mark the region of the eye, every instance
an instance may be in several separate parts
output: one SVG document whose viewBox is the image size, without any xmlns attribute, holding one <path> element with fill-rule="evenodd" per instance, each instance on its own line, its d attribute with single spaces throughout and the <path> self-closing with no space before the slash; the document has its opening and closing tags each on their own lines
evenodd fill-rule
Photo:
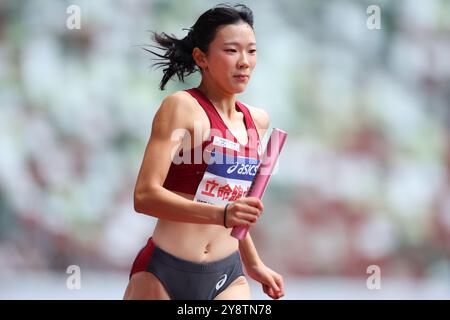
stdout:
<svg viewBox="0 0 450 320">
<path fill-rule="evenodd" d="M 255 54 L 257 50 L 256 49 L 252 49 L 248 51 L 250 52 L 248 53 Z"/>
<path fill-rule="evenodd" d="M 233 52 L 233 53 L 238 51 L 235 50 L 237 49 L 225 49 L 226 52 Z"/>
</svg>

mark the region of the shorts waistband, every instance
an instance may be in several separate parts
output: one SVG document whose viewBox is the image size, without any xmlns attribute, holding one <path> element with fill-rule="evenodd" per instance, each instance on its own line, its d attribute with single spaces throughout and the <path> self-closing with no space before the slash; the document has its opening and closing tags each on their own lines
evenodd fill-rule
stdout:
<svg viewBox="0 0 450 320">
<path fill-rule="evenodd" d="M 236 251 L 230 255 L 224 258 L 219 260 L 206 263 L 197 263 L 179 258 L 163 250 L 155 245 L 153 250 L 152 259 L 156 259 L 172 267 L 182 271 L 203 273 L 208 272 L 214 273 L 215 272 L 223 272 L 223 269 L 234 265 L 241 262 L 239 251 Z"/>
</svg>

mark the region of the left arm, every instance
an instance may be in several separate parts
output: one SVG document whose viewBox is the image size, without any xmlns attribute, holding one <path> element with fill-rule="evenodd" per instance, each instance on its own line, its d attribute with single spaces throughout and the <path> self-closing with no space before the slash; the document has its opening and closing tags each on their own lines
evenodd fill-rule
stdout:
<svg viewBox="0 0 450 320">
<path fill-rule="evenodd" d="M 263 291 L 273 299 L 278 299 L 284 295 L 284 285 L 282 276 L 269 268 L 262 262 L 255 247 L 249 232 L 248 231 L 246 236 L 244 239 L 239 241 L 239 249 L 247 274 L 252 278 L 262 284 Z M 269 127 L 270 121 L 268 113 L 265 110 L 252 107 L 246 105 L 250 111 L 258 131 L 261 141 L 262 141 Z"/>
<path fill-rule="evenodd" d="M 260 258 L 254 245 L 249 232 L 248 231 L 246 237 L 242 240 L 239 241 L 239 249 L 247 274 L 253 279 L 261 283 L 263 290 L 263 292 L 273 299 L 278 299 L 284 295 L 284 282 L 282 276 L 265 265 Z"/>
<path fill-rule="evenodd" d="M 239 250 L 244 264 L 246 268 L 252 268 L 252 267 L 262 263 L 262 262 L 258 254 L 251 237 L 249 232 L 248 231 L 246 236 L 243 240 L 239 241 Z"/>
</svg>

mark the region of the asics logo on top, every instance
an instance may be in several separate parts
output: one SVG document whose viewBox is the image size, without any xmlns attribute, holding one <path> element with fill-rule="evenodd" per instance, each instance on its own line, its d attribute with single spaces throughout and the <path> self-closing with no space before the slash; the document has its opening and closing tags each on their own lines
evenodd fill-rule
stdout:
<svg viewBox="0 0 450 320">
<path fill-rule="evenodd" d="M 237 170 L 237 173 L 241 175 L 250 175 L 254 176 L 255 175 L 257 171 L 258 165 L 250 164 L 243 164 L 238 162 L 231 166 L 227 169 L 227 173 L 230 174 Z"/>
</svg>

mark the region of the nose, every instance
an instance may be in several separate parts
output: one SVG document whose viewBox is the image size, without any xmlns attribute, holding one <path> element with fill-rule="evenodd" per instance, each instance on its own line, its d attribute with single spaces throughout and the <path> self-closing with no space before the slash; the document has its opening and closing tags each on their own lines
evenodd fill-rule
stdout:
<svg viewBox="0 0 450 320">
<path fill-rule="evenodd" d="M 240 69 L 244 69 L 249 67 L 250 66 L 248 58 L 246 54 L 247 53 L 242 53 L 238 62 L 238 68 Z"/>
</svg>

